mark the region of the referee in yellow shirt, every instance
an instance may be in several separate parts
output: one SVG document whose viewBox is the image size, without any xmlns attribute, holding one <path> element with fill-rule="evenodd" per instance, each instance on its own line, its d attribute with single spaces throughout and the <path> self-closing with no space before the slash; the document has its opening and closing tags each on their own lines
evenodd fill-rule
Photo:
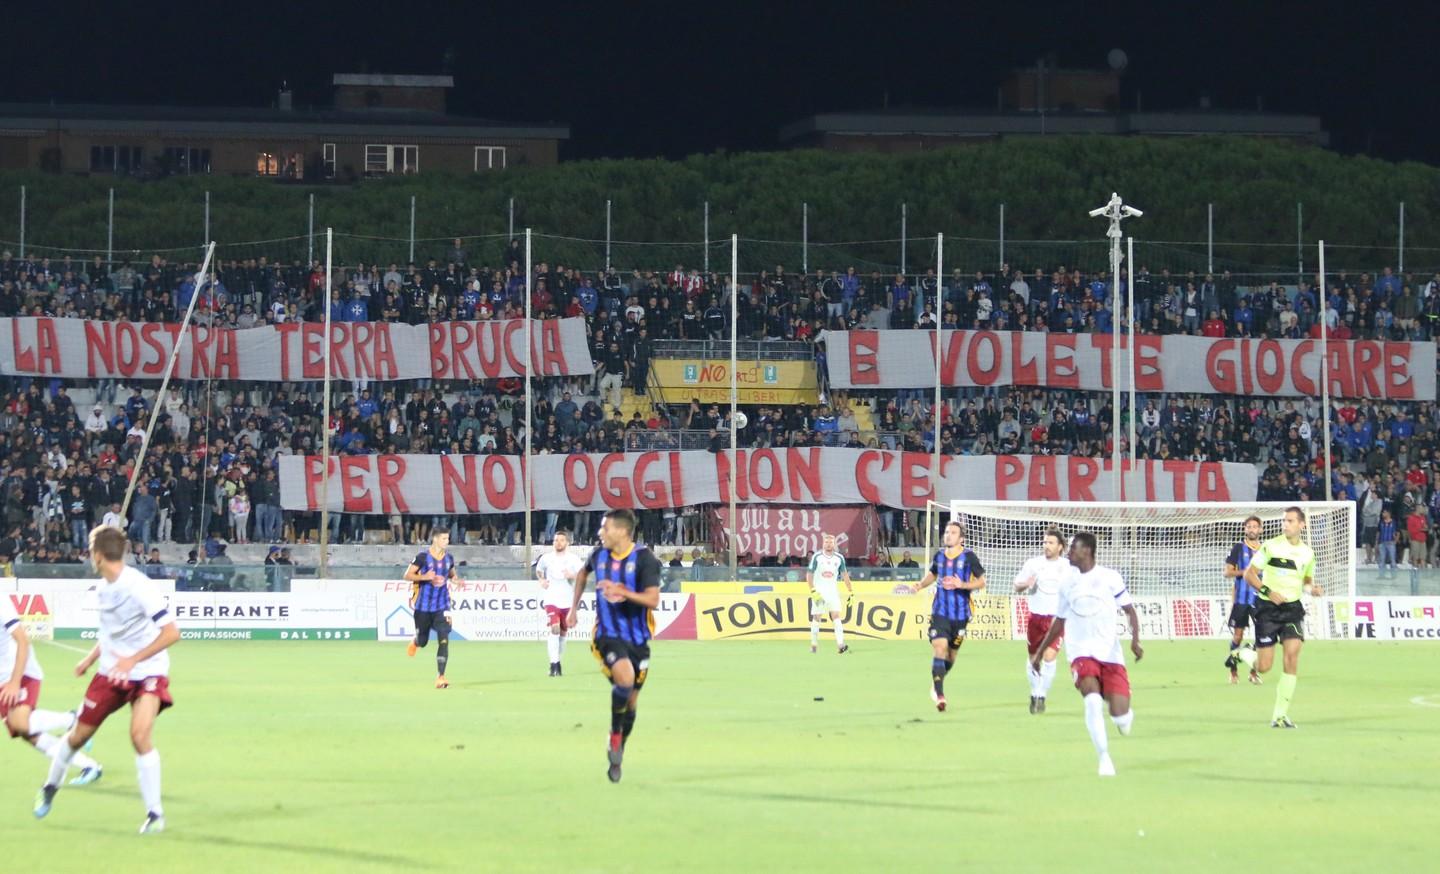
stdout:
<svg viewBox="0 0 1440 874">
<path fill-rule="evenodd" d="M 1304 641 L 1304 608 L 1301 602 L 1302 593 L 1306 591 L 1315 596 L 1322 595 L 1322 588 L 1314 582 L 1315 562 L 1313 550 L 1300 539 L 1306 525 L 1305 512 L 1299 507 L 1288 507 L 1284 513 L 1281 535 L 1265 541 L 1252 559 L 1244 575 L 1245 582 L 1258 591 L 1260 596 L 1253 613 L 1257 653 L 1255 671 L 1267 673 L 1273 662 L 1275 644 L 1278 640 L 1283 650 L 1283 674 L 1277 686 L 1271 728 L 1296 728 L 1288 716 L 1288 708 L 1296 687 L 1299 655 Z"/>
</svg>

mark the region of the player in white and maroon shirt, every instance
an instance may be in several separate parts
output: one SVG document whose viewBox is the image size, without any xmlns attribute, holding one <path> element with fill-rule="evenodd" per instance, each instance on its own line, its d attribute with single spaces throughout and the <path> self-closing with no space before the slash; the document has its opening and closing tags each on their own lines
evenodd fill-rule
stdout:
<svg viewBox="0 0 1440 874">
<path fill-rule="evenodd" d="M 1030 662 L 1051 626 L 1058 606 L 1059 585 L 1072 573 L 1072 564 L 1064 557 L 1065 543 L 1063 534 L 1056 528 L 1046 530 L 1043 539 L 1043 554 L 1029 559 L 1015 576 L 1014 585 L 1016 592 L 1028 595 L 1027 643 L 1028 647 L 1026 670 L 1030 688 L 1030 714 L 1044 713 L 1046 698 L 1056 672 L 1055 660 L 1063 639 L 1058 637 L 1043 652 L 1043 660 L 1037 673 Z"/>
<path fill-rule="evenodd" d="M 169 691 L 169 647 L 180 639 L 180 632 L 161 592 L 151 579 L 124 562 L 129 548 L 126 536 L 119 528 L 102 525 L 91 531 L 89 542 L 91 561 L 102 580 L 97 589 L 99 612 L 98 644 L 76 665 L 76 676 L 83 676 L 98 659 L 100 668 L 87 689 L 77 725 L 63 738 L 53 757 L 49 774 L 35 801 L 34 815 L 41 819 L 49 813 L 65 771 L 74 755 L 94 734 L 108 716 L 131 704 L 130 734 L 137 756 L 138 784 L 147 811 L 139 833 L 146 834 L 164 831 L 165 823 L 161 795 L 161 761 L 151 739 L 155 717 L 174 704 Z"/>
<path fill-rule="evenodd" d="M 48 732 L 71 729 L 76 722 L 76 713 L 37 709 L 43 677 L 43 673 L 25 628 L 9 597 L 0 594 L 0 718 L 12 738 L 22 738 L 43 754 L 50 755 L 61 739 Z M 69 785 L 86 785 L 99 779 L 103 773 L 100 764 L 80 753 L 76 753 L 71 763 L 83 770 Z"/>
<path fill-rule="evenodd" d="M 573 582 L 586 561 L 569 548 L 570 542 L 568 531 L 561 530 L 556 532 L 552 543 L 553 551 L 541 556 L 536 565 L 536 575 L 543 591 L 542 604 L 548 627 L 547 646 L 551 677 L 562 676 L 562 662 L 567 630 L 566 624 L 573 596 Z"/>
<path fill-rule="evenodd" d="M 1115 776 L 1114 765 L 1109 755 L 1104 711 L 1107 701 L 1112 719 L 1122 736 L 1130 733 L 1134 717 L 1130 704 L 1131 692 L 1115 620 L 1117 608 L 1127 616 L 1131 633 L 1131 650 L 1138 662 L 1144 655 L 1139 640 L 1139 621 L 1125 583 L 1117 571 L 1095 564 L 1096 541 L 1093 533 L 1081 531 L 1072 538 L 1068 557 L 1074 569 L 1060 589 L 1055 620 L 1031 660 L 1032 668 L 1039 670 L 1043 651 L 1063 635 L 1076 689 L 1083 695 L 1087 729 L 1099 756 L 1099 775 Z"/>
</svg>

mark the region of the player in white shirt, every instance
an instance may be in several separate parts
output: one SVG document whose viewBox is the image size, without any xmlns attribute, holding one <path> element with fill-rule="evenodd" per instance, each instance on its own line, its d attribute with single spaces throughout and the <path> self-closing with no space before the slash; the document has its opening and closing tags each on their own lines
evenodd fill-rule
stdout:
<svg viewBox="0 0 1440 874">
<path fill-rule="evenodd" d="M 553 551 L 541 556 L 536 565 L 536 576 L 543 591 L 542 602 L 548 626 L 547 647 L 550 665 L 549 677 L 563 676 L 562 662 L 566 639 L 567 621 L 573 596 L 574 580 L 586 561 L 569 548 L 570 540 L 567 530 L 556 531 L 552 542 Z"/>
<path fill-rule="evenodd" d="M 853 595 L 853 587 L 844 556 L 836 550 L 836 536 L 826 533 L 822 539 L 822 549 L 813 555 L 806 572 L 806 581 L 810 589 L 811 601 L 811 653 L 817 652 L 820 622 L 827 614 L 832 623 L 838 653 L 848 653 L 848 646 L 844 643 L 843 608 L 838 589 L 839 583 L 842 579 L 849 595 Z"/>
<path fill-rule="evenodd" d="M 1046 531 L 1043 538 L 1043 555 L 1033 557 L 1025 563 L 1014 579 L 1015 592 L 1028 595 L 1027 643 L 1028 647 L 1026 670 L 1030 688 L 1030 714 L 1041 714 L 1045 712 L 1046 698 L 1056 672 L 1055 660 L 1062 642 L 1058 637 L 1043 652 L 1043 659 L 1038 673 L 1030 663 L 1051 626 L 1058 606 L 1059 587 L 1072 571 L 1072 564 L 1064 557 L 1065 543 L 1063 534 L 1057 529 L 1051 528 Z"/>
<path fill-rule="evenodd" d="M 153 581 L 135 568 L 124 564 L 129 545 L 125 533 L 117 527 L 101 525 L 90 532 L 89 545 L 91 561 L 102 580 L 98 588 L 99 623 L 98 644 L 76 665 L 76 676 L 84 676 L 98 659 L 100 670 L 89 685 L 78 721 L 55 751 L 47 780 L 37 796 L 33 815 L 41 819 L 49 813 L 63 776 L 76 751 L 88 742 L 108 716 L 131 704 L 130 736 L 137 755 L 138 784 L 147 811 L 140 834 L 163 832 L 165 825 L 161 795 L 161 761 L 152 741 L 153 724 L 158 714 L 174 704 L 169 691 L 169 647 L 180 640 L 180 632 L 163 596 Z"/>
<path fill-rule="evenodd" d="M 1064 635 L 1066 656 L 1070 661 L 1074 683 L 1083 697 L 1086 727 L 1099 756 L 1099 775 L 1115 776 L 1114 765 L 1109 755 L 1107 731 L 1104 720 L 1104 708 L 1107 701 L 1111 717 L 1122 736 L 1130 733 L 1134 717 L 1130 704 L 1131 693 L 1116 624 L 1116 609 L 1123 611 L 1128 619 L 1131 633 L 1131 650 L 1138 662 L 1144 655 L 1139 640 L 1139 621 L 1125 583 L 1117 571 L 1095 564 L 1096 539 L 1092 533 L 1081 531 L 1072 538 L 1068 557 L 1074 569 L 1059 591 L 1056 617 L 1030 664 L 1039 670 L 1043 650 Z"/>
<path fill-rule="evenodd" d="M 69 730 L 75 725 L 77 713 L 37 709 L 43 678 L 43 673 L 25 628 L 9 596 L 0 595 L 0 717 L 12 738 L 22 738 L 47 757 L 61 741 L 49 732 Z M 69 785 L 86 785 L 99 779 L 103 772 L 99 763 L 80 753 L 76 753 L 71 763 L 83 770 Z"/>
</svg>

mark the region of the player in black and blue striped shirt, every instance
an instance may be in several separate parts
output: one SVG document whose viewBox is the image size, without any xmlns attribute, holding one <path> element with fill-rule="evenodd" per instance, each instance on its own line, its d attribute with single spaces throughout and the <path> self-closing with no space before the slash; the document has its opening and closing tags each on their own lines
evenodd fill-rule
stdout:
<svg viewBox="0 0 1440 874">
<path fill-rule="evenodd" d="M 449 530 L 436 529 L 432 534 L 430 548 L 418 554 L 406 570 L 404 578 L 412 584 L 411 604 L 417 633 L 407 648 L 407 655 L 414 657 L 418 648 L 426 647 L 433 629 L 437 639 L 437 689 L 447 689 L 446 669 L 448 661 L 448 641 L 451 628 L 449 612 L 452 606 L 450 584 L 457 578 L 454 557 L 448 554 Z"/>
<path fill-rule="evenodd" d="M 1224 663 L 1230 672 L 1230 684 L 1237 684 L 1239 661 L 1237 655 L 1243 641 L 1246 627 L 1251 624 L 1253 612 L 1259 593 L 1244 581 L 1245 572 L 1254 556 L 1261 547 L 1262 523 L 1259 517 L 1252 515 L 1244 521 L 1242 541 L 1235 543 L 1226 560 L 1224 572 L 1225 577 L 1233 580 L 1233 602 L 1228 623 L 1233 632 L 1229 655 Z M 1250 683 L 1260 685 L 1262 681 L 1258 673 L 1252 668 L 1250 674 Z"/>
<path fill-rule="evenodd" d="M 588 561 L 575 578 L 573 600 L 567 623 L 572 629 L 576 625 L 580 603 L 587 582 L 593 575 L 596 587 L 596 616 L 592 652 L 600 662 L 602 671 L 611 683 L 611 729 L 607 745 L 608 777 L 613 783 L 620 780 L 624 747 L 634 727 L 638 696 L 648 674 L 650 651 L 649 642 L 654 630 L 652 611 L 659 606 L 661 564 L 651 551 L 634 543 L 636 520 L 632 511 L 621 509 L 606 513 L 600 531 L 601 545 L 592 551 Z"/>
<path fill-rule="evenodd" d="M 964 548 L 965 529 L 962 523 L 952 520 L 947 524 L 942 538 L 943 548 L 935 554 L 926 575 L 911 591 L 917 593 L 933 583 L 939 583 L 934 599 L 928 636 L 932 645 L 932 698 L 938 711 L 944 712 L 947 706 L 943 684 L 965 639 L 967 626 L 972 614 L 970 601 L 972 593 L 985 588 L 985 570 L 978 557 L 971 551 Z"/>
</svg>

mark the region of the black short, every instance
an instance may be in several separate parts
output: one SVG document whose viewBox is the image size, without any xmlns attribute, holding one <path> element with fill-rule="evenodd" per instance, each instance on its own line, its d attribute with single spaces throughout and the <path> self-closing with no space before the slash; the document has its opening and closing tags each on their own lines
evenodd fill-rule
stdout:
<svg viewBox="0 0 1440 874">
<path fill-rule="evenodd" d="M 928 635 L 930 640 L 945 639 L 952 650 L 961 646 L 965 639 L 968 619 L 952 619 L 932 613 Z"/>
<path fill-rule="evenodd" d="M 1255 630 L 1255 644 L 1257 648 L 1273 647 L 1279 641 L 1294 639 L 1303 641 L 1305 610 L 1302 603 L 1298 601 L 1277 605 L 1267 600 L 1257 602 L 1252 613 Z"/>
<path fill-rule="evenodd" d="M 1250 626 L 1255 605 L 1234 603 L 1230 612 L 1227 626 L 1232 629 L 1244 629 Z"/>
<path fill-rule="evenodd" d="M 442 641 L 447 640 L 451 629 L 451 624 L 445 611 L 424 611 L 416 610 L 414 616 L 416 627 L 416 633 L 415 640 L 419 646 L 424 647 L 430 639 L 430 633 L 432 629 Z"/>
<path fill-rule="evenodd" d="M 648 671 L 649 661 L 651 653 L 648 644 L 633 644 L 618 638 L 608 637 L 596 637 L 592 642 L 592 653 L 600 663 L 603 672 L 607 678 L 611 676 L 611 667 L 622 659 L 628 659 L 634 668 L 635 676 L 635 688 L 639 689 L 644 684 Z"/>
</svg>

